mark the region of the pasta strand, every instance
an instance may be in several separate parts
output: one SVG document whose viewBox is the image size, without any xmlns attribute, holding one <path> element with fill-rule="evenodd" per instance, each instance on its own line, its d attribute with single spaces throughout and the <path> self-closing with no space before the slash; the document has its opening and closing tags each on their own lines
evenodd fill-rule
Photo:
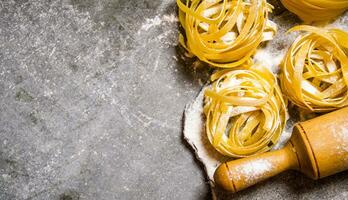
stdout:
<svg viewBox="0 0 348 200">
<path fill-rule="evenodd" d="M 348 0 L 281 0 L 282 4 L 290 11 L 294 13 L 302 19 L 303 21 L 308 22 L 323 21 L 327 21 L 335 18 L 340 15 L 346 10 L 348 9 Z"/>
<path fill-rule="evenodd" d="M 262 66 L 258 65 L 243 66 L 244 69 L 228 70 L 221 70 L 212 75 L 212 82 L 211 88 L 205 90 L 205 100 L 204 111 L 206 118 L 206 132 L 209 140 L 216 150 L 226 156 L 233 157 L 245 157 L 265 152 L 271 149 L 277 142 L 284 128 L 287 117 L 286 104 L 283 98 L 275 76 L 269 70 Z"/>
<path fill-rule="evenodd" d="M 338 29 L 325 29 L 302 25 L 304 26 L 296 26 L 288 31 L 304 31 L 308 33 L 298 37 L 289 49 L 284 58 L 281 65 L 281 71 L 280 78 L 282 91 L 294 104 L 305 110 L 317 112 L 325 112 L 337 109 L 348 105 L 348 93 L 347 89 L 348 83 L 348 33 Z"/>
<path fill-rule="evenodd" d="M 177 4 L 179 8 L 179 20 L 186 33 L 179 35 L 179 40 L 182 46 L 190 53 L 196 56 L 201 60 L 215 67 L 226 68 L 238 67 L 242 64 L 251 62 L 251 57 L 255 52 L 261 42 L 271 40 L 274 36 L 277 30 L 277 26 L 272 21 L 268 20 L 268 13 L 271 12 L 273 7 L 264 0 L 252 0 L 248 1 L 240 0 L 186 0 L 184 4 L 181 0 L 177 0 Z"/>
</svg>

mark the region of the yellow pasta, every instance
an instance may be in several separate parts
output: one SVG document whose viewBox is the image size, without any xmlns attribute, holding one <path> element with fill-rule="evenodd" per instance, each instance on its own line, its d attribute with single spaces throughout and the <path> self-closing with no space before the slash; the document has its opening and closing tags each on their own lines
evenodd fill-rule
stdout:
<svg viewBox="0 0 348 200">
<path fill-rule="evenodd" d="M 320 112 L 324 112 L 334 110 L 346 106 L 348 102 L 348 94 L 347 90 L 348 80 L 348 33 L 338 29 L 330 29 L 318 28 L 310 26 L 296 26 L 289 31 L 304 31 L 309 32 L 296 39 L 286 54 L 281 65 L 281 71 L 280 78 L 282 91 L 292 102 L 301 108 L 309 111 Z"/>
<path fill-rule="evenodd" d="M 262 66 L 257 65 L 251 66 L 242 66 L 243 69 L 229 70 L 227 69 L 219 71 L 212 75 L 212 86 L 205 91 L 204 111 L 206 118 L 206 133 L 211 144 L 223 155 L 231 157 L 245 157 L 268 151 L 278 140 L 284 128 L 287 116 L 286 105 L 284 101 L 279 87 L 278 87 L 276 78 L 269 70 Z"/>
<path fill-rule="evenodd" d="M 177 0 L 179 11 L 179 20 L 186 34 L 180 34 L 179 39 L 181 45 L 185 47 L 188 52 L 196 56 L 201 60 L 215 67 L 228 68 L 236 67 L 244 63 L 250 63 L 252 56 L 261 42 L 273 39 L 276 32 L 277 27 L 272 21 L 268 20 L 268 13 L 272 11 L 272 6 L 264 0 L 252 0 L 248 1 L 240 0 L 187 0 L 184 2 Z"/>
<path fill-rule="evenodd" d="M 335 18 L 344 12 L 348 7 L 348 0 L 281 0 L 282 4 L 289 10 L 297 15 L 303 20 L 306 22 L 321 21 L 326 21 Z"/>
</svg>

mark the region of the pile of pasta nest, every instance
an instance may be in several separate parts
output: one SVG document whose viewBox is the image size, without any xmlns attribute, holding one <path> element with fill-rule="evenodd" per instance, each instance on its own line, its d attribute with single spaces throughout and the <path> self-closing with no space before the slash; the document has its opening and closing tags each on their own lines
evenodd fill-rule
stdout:
<svg viewBox="0 0 348 200">
<path fill-rule="evenodd" d="M 268 151 L 277 143 L 283 131 L 288 117 L 287 108 L 289 101 L 303 111 L 317 113 L 328 112 L 346 106 L 348 102 L 348 33 L 340 29 L 315 26 L 313 24 L 326 24 L 345 11 L 348 7 L 348 0 L 281 0 L 284 6 L 304 20 L 304 24 L 312 23 L 312 25 L 302 25 L 291 28 L 288 32 L 302 32 L 289 48 L 281 63 L 278 76 L 270 71 L 268 66 L 253 62 L 253 55 L 263 42 L 271 40 L 276 37 L 277 25 L 267 18 L 274 8 L 265 0 L 176 0 L 179 8 L 179 20 L 184 30 L 179 36 L 179 41 L 186 51 L 216 69 L 211 78 L 211 85 L 205 90 L 204 99 L 205 128 L 207 136 L 213 147 L 223 155 L 236 158 L 250 156 Z"/>
</svg>

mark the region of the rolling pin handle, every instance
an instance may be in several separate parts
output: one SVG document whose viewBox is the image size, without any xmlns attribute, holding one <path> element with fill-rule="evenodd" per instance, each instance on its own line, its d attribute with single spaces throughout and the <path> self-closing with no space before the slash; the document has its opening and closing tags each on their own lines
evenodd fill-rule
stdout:
<svg viewBox="0 0 348 200">
<path fill-rule="evenodd" d="M 259 182 L 276 175 L 286 170 L 291 169 L 298 169 L 298 165 L 299 165 L 295 150 L 290 141 L 287 146 L 283 149 L 249 157 L 241 159 L 231 161 L 221 164 L 215 172 L 214 179 L 216 186 L 230 192 L 234 193 L 251 186 Z"/>
</svg>

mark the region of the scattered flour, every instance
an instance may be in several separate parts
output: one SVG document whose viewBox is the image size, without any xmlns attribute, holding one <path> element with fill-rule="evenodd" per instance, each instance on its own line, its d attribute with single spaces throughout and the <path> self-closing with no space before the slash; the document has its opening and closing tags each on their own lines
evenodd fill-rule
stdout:
<svg viewBox="0 0 348 200">
<path fill-rule="evenodd" d="M 140 28 L 138 32 L 138 34 L 139 34 L 144 31 L 147 31 L 154 27 L 162 25 L 166 23 L 174 23 L 178 22 L 178 20 L 177 15 L 173 13 L 174 14 L 166 15 L 158 15 L 153 18 L 149 18 L 145 19 L 145 21 Z"/>
<path fill-rule="evenodd" d="M 184 116 L 184 125 L 183 132 L 185 140 L 187 141 L 194 150 L 196 155 L 197 159 L 203 163 L 206 172 L 208 177 L 210 186 L 214 189 L 214 181 L 213 176 L 216 169 L 219 165 L 228 160 L 220 154 L 211 146 L 205 133 L 204 126 L 203 111 L 204 87 L 195 100 L 186 106 Z M 212 189 L 212 196 L 213 200 L 217 200 L 216 192 Z"/>
<path fill-rule="evenodd" d="M 266 50 L 262 49 L 260 50 L 258 50 L 254 56 L 254 60 L 258 63 L 260 63 L 264 66 L 269 68 L 273 73 L 277 73 L 279 69 L 280 64 L 283 58 L 284 54 L 282 51 L 282 53 L 274 54 L 270 54 L 270 52 Z"/>
<path fill-rule="evenodd" d="M 171 47 L 176 46 L 178 43 L 178 35 L 177 28 L 172 27 L 177 25 L 178 19 L 176 13 L 171 13 L 173 14 L 159 15 L 154 16 L 156 17 L 151 18 L 147 18 L 138 30 L 135 36 L 135 38 L 137 38 L 142 41 L 142 45 L 145 46 L 150 42 L 154 41 L 162 43 L 164 46 Z M 153 32 L 147 41 L 143 41 L 143 37 L 142 35 L 149 33 L 150 33 L 150 31 L 161 27 L 162 29 L 157 30 L 158 33 L 153 38 Z M 158 30 L 163 30 L 164 31 L 160 31 Z"/>
<path fill-rule="evenodd" d="M 215 170 L 218 166 L 220 164 L 225 160 L 210 144 L 204 130 L 203 108 L 204 88 L 199 94 L 194 102 L 186 106 L 185 110 L 184 131 L 183 129 L 184 137 L 186 140 L 192 147 L 195 151 L 197 157 L 204 165 L 206 171 L 211 182 L 212 183 Z"/>
<path fill-rule="evenodd" d="M 339 151 L 339 153 L 346 154 L 348 154 L 348 129 L 347 127 L 343 127 L 342 126 L 341 131 L 337 131 L 336 136 L 336 138 L 335 139 L 343 145 L 339 147 L 337 147 Z"/>
<path fill-rule="evenodd" d="M 243 178 L 243 180 L 249 181 L 257 179 L 260 177 L 261 177 L 266 173 L 272 170 L 272 163 L 266 160 L 258 160 L 242 166 L 238 168 L 237 167 L 237 171 L 244 175 L 243 177 L 238 176 L 233 178 L 237 179 Z"/>
</svg>

